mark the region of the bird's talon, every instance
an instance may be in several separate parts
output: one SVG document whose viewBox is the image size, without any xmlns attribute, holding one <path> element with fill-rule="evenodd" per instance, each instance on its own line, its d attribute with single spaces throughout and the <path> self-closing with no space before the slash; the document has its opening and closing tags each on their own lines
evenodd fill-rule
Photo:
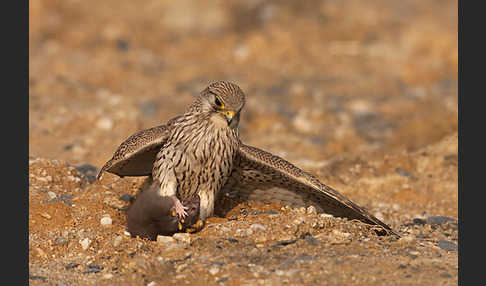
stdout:
<svg viewBox="0 0 486 286">
<path fill-rule="evenodd" d="M 197 232 L 201 230 L 202 230 L 203 226 L 204 228 L 205 222 L 200 219 L 195 223 L 195 224 L 186 229 L 186 232 L 191 233 Z"/>
</svg>

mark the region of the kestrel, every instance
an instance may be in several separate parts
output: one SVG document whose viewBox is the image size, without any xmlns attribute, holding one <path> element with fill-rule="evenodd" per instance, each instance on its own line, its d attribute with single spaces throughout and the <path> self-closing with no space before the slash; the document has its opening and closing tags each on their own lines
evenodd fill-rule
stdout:
<svg viewBox="0 0 486 286">
<path fill-rule="evenodd" d="M 332 188 L 322 183 L 314 176 L 302 170 L 285 160 L 261 149 L 243 144 L 239 139 L 238 128 L 240 114 L 245 102 L 245 94 L 236 84 L 225 81 L 218 81 L 211 84 L 201 92 L 185 114 L 170 119 L 166 124 L 140 131 L 132 135 L 118 147 L 113 156 L 101 169 L 98 178 L 106 171 L 121 176 L 152 176 L 154 182 L 158 187 L 158 195 L 172 197 L 177 214 L 181 219 L 186 216 L 185 208 L 180 200 L 187 199 L 196 194 L 200 197 L 199 219 L 204 220 L 213 214 L 215 201 L 219 195 L 229 192 L 238 192 L 241 196 L 259 201 L 284 203 L 294 206 L 303 206 L 314 205 L 318 211 L 350 219 L 356 219 L 369 224 L 381 226 L 389 232 L 398 236 L 390 227 Z"/>
</svg>

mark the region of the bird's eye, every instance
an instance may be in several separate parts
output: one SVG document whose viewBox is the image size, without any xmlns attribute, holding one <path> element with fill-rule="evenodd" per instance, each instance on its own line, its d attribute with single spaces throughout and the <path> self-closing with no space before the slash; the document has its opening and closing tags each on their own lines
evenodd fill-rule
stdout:
<svg viewBox="0 0 486 286">
<path fill-rule="evenodd" d="M 221 108 L 224 108 L 224 104 L 216 97 L 215 102 L 216 105 Z"/>
</svg>

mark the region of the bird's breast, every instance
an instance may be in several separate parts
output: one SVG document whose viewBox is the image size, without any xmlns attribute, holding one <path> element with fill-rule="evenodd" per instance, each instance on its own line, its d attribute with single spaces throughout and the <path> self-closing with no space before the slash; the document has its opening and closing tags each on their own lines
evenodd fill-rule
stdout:
<svg viewBox="0 0 486 286">
<path fill-rule="evenodd" d="M 175 175 L 177 182 L 177 194 L 180 199 L 188 198 L 197 193 L 201 194 L 205 192 L 216 194 L 223 186 L 230 174 L 233 166 L 233 162 L 239 143 L 237 133 L 229 128 L 220 128 L 211 124 L 206 125 L 196 126 L 191 129 L 174 130 L 170 140 L 161 150 L 157 156 L 156 164 L 159 164 L 158 172 L 162 179 L 164 171 L 172 169 Z"/>
</svg>

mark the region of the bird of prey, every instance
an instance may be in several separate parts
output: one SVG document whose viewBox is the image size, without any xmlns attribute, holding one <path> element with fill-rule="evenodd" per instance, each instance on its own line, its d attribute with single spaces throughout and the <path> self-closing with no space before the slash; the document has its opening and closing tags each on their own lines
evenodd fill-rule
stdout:
<svg viewBox="0 0 486 286">
<path fill-rule="evenodd" d="M 334 216 L 360 220 L 365 223 L 381 226 L 388 232 L 398 236 L 389 226 L 332 188 L 320 182 L 316 177 L 281 158 L 263 150 L 242 143 L 239 138 L 238 129 L 240 115 L 245 103 L 245 94 L 236 84 L 225 81 L 218 81 L 211 84 L 201 92 L 185 114 L 170 119 L 166 124 L 139 131 L 128 138 L 118 147 L 113 156 L 102 168 L 96 178 L 101 179 L 103 172 L 109 172 L 121 176 L 151 176 L 157 187 L 159 195 L 171 197 L 178 217 L 182 219 L 187 215 L 185 207 L 180 200 L 187 199 L 196 194 L 200 197 L 199 218 L 203 221 L 213 214 L 215 200 L 224 193 L 236 192 L 244 197 L 260 201 L 282 202 L 294 206 L 304 206 L 313 205 L 317 210 Z"/>
</svg>

